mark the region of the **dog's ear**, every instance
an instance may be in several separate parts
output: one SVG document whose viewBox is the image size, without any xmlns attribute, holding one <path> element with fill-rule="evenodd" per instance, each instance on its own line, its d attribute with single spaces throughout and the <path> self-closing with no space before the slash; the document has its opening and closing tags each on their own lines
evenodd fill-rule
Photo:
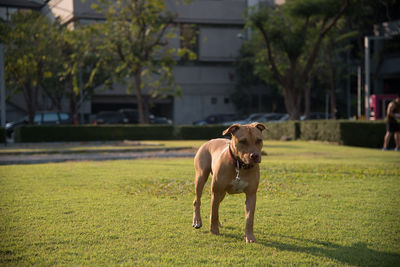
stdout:
<svg viewBox="0 0 400 267">
<path fill-rule="evenodd" d="M 255 123 L 252 123 L 252 126 L 258 129 L 262 132 L 264 130 L 269 130 L 262 124 L 257 122 L 253 122 Z"/>
<path fill-rule="evenodd" d="M 234 124 L 232 125 L 227 129 L 223 131 L 223 135 L 229 134 L 227 133 L 234 134 L 240 127 L 240 125 L 238 124 Z"/>
</svg>

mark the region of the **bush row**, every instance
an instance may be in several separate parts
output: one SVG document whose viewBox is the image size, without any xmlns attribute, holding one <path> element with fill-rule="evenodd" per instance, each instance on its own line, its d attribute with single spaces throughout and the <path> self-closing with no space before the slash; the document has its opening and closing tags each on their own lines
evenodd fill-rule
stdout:
<svg viewBox="0 0 400 267">
<path fill-rule="evenodd" d="M 125 140 L 163 140 L 174 139 L 174 127 L 172 126 L 156 125 L 101 125 L 97 126 L 93 125 L 65 125 L 47 126 L 43 125 L 39 126 L 34 126 L 24 126 L 16 128 L 14 138 L 15 142 L 48 142 L 71 141 L 102 141 Z"/>
<path fill-rule="evenodd" d="M 267 124 L 267 126 L 270 130 L 264 133 L 265 139 L 279 139 L 285 136 L 290 139 L 311 140 L 332 142 L 342 145 L 377 148 L 383 146 L 383 141 L 386 130 L 386 126 L 384 121 L 359 121 L 337 120 L 314 120 L 312 121 L 302 121 Z M 391 140 L 390 146 L 394 147 L 394 141 Z"/>
<path fill-rule="evenodd" d="M 181 126 L 159 125 L 101 125 L 97 126 L 93 125 L 80 125 L 82 126 L 68 125 L 45 126 L 24 126 L 15 128 L 14 142 L 52 142 L 85 141 L 102 141 L 125 140 L 165 140 L 182 139 L 186 140 L 207 139 L 222 137 L 222 132 L 228 126 L 215 125 L 217 126 Z"/>
<path fill-rule="evenodd" d="M 298 121 L 285 121 L 287 122 L 273 123 L 269 123 L 265 124 L 267 130 L 263 132 L 264 139 L 278 140 L 283 139 L 283 138 L 287 140 L 294 140 L 299 139 L 300 133 L 300 122 Z"/>
<path fill-rule="evenodd" d="M 98 125 L 100 126 L 88 125 L 77 126 L 71 125 L 61 125 L 57 126 L 27 126 L 17 127 L 15 131 L 15 142 L 46 142 L 69 141 L 100 141 L 123 140 L 166 140 L 181 139 L 186 140 L 209 139 L 222 137 L 222 132 L 229 126 L 218 125 L 196 126 L 147 125 Z M 333 120 L 320 120 L 316 121 L 293 121 L 265 124 L 268 130 L 263 132 L 265 139 L 279 140 L 283 138 L 293 140 L 299 139 L 304 140 L 313 140 L 333 142 L 344 145 L 367 147 L 382 147 L 385 130 L 385 125 L 384 121 L 369 122 L 357 121 Z"/>
<path fill-rule="evenodd" d="M 315 140 L 333 142 L 343 145 L 365 147 L 379 148 L 383 146 L 383 141 L 386 130 L 386 126 L 384 121 L 350 121 L 346 120 L 328 121 L 308 121 L 300 123 L 300 139 L 305 140 Z M 392 147 L 395 144 L 391 143 Z"/>
</svg>

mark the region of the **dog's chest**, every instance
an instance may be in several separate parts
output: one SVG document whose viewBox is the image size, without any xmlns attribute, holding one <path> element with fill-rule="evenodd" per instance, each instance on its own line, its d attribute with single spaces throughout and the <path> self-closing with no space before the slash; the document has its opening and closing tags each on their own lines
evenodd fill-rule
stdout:
<svg viewBox="0 0 400 267">
<path fill-rule="evenodd" d="M 227 192 L 230 194 L 234 194 L 243 193 L 247 186 L 248 186 L 248 182 L 244 181 L 241 179 L 236 179 L 236 178 L 232 180 L 228 187 L 228 188 Z"/>
</svg>

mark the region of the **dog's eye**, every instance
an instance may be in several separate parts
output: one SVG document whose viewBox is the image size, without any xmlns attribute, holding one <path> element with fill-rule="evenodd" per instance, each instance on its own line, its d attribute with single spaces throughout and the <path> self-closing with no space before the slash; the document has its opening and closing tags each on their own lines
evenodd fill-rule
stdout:
<svg viewBox="0 0 400 267">
<path fill-rule="evenodd" d="M 240 140 L 239 143 L 243 145 L 246 145 L 247 144 L 247 140 Z"/>
<path fill-rule="evenodd" d="M 256 142 L 257 145 L 262 143 L 262 140 L 261 139 L 257 139 Z"/>
</svg>

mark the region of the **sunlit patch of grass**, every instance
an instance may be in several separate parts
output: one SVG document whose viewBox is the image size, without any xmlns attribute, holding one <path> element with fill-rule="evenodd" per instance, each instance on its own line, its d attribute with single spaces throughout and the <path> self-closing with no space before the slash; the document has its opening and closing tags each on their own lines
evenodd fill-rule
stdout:
<svg viewBox="0 0 400 267">
<path fill-rule="evenodd" d="M 263 157 L 255 220 L 255 234 L 259 243 L 250 245 L 244 243 L 244 195 L 228 195 L 221 204 L 220 215 L 222 226 L 220 236 L 209 235 L 210 181 L 206 185 L 202 202 L 203 229 L 195 230 L 191 227 L 194 180 L 193 159 L 158 159 L 88 162 L 71 162 L 51 164 L 0 166 L 0 265 L 124 265 L 133 266 L 152 265 L 159 266 L 192 265 L 246 265 L 255 266 L 278 265 L 383 266 L 400 266 L 400 158 L 396 152 L 383 152 L 379 150 L 343 147 L 318 143 L 296 142 L 277 142 L 265 141 L 265 148 L 269 156 Z M 174 141 L 173 146 L 178 146 L 180 142 Z"/>
</svg>

